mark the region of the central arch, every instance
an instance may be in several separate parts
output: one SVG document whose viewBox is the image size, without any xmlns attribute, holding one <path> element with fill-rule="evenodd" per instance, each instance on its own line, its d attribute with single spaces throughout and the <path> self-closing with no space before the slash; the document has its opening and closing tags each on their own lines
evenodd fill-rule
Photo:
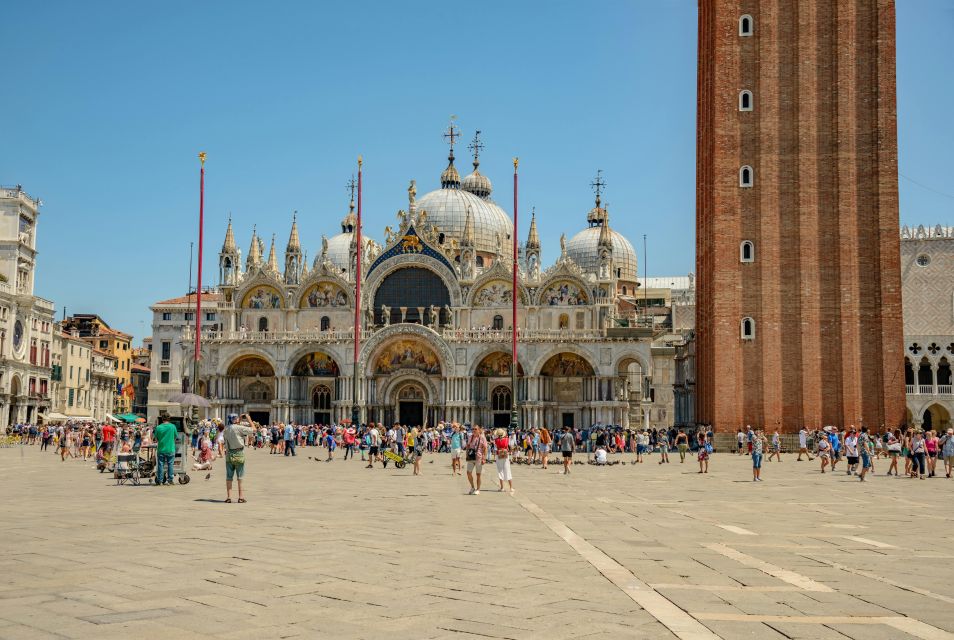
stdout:
<svg viewBox="0 0 954 640">
<path fill-rule="evenodd" d="M 446 324 L 450 319 L 447 309 L 451 304 L 450 292 L 443 278 L 432 270 L 422 266 L 407 266 L 395 270 L 385 276 L 375 292 L 373 305 L 375 321 L 382 324 L 394 324 L 403 322 L 421 324 L 432 324 L 436 322 L 440 325 Z M 437 317 L 432 317 L 432 309 L 437 309 Z M 385 307 L 388 311 L 385 317 Z"/>
</svg>

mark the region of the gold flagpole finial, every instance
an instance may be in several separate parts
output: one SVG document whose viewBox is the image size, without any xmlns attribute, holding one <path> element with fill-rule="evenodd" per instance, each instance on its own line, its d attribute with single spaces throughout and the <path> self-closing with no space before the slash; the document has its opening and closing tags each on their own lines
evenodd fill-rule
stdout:
<svg viewBox="0 0 954 640">
<path fill-rule="evenodd" d="M 203 151 L 198 154 L 198 158 L 200 159 L 200 164 L 204 165 L 207 156 L 206 152 Z"/>
<path fill-rule="evenodd" d="M 363 163 L 363 159 L 361 155 L 359 155 L 358 158 L 358 164 L 359 168 L 361 167 Z"/>
<path fill-rule="evenodd" d="M 513 160 L 513 164 L 515 171 L 517 170 L 519 159 L 518 157 L 514 157 Z"/>
</svg>

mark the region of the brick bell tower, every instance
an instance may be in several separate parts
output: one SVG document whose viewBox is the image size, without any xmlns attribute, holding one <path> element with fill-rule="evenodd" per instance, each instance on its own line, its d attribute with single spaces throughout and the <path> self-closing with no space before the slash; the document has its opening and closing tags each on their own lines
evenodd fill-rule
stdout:
<svg viewBox="0 0 954 640">
<path fill-rule="evenodd" d="M 789 432 L 827 425 L 897 426 L 905 420 L 899 240 L 894 1 L 887 0 L 699 0 L 697 154 L 697 420 L 725 432 L 749 424 Z"/>
</svg>

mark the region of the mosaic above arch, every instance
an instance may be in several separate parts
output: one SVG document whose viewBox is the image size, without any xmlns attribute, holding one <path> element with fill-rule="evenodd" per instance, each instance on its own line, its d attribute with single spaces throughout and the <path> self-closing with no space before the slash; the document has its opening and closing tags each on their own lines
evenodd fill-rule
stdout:
<svg viewBox="0 0 954 640">
<path fill-rule="evenodd" d="M 512 355 L 501 352 L 496 352 L 485 356 L 477 366 L 475 370 L 475 376 L 480 377 L 509 377 L 511 373 Z M 524 371 L 522 365 L 518 362 L 517 367 L 518 376 L 524 376 Z"/>
<path fill-rule="evenodd" d="M 575 377 L 590 376 L 594 375 L 594 370 L 590 363 L 580 356 L 572 353 L 563 352 L 555 355 L 548 359 L 541 369 L 541 375 L 552 377 Z"/>
<path fill-rule="evenodd" d="M 292 374 L 293 376 L 318 377 L 338 377 L 340 373 L 339 367 L 333 358 L 326 354 L 321 352 L 313 352 L 302 357 L 296 364 Z"/>
<path fill-rule="evenodd" d="M 243 377 L 253 377 L 255 376 L 268 377 L 274 376 L 274 369 L 263 357 L 252 355 L 241 357 L 229 366 L 228 371 L 228 376 Z"/>
<path fill-rule="evenodd" d="M 300 308 L 308 308 L 341 307 L 348 306 L 348 296 L 342 288 L 332 282 L 324 281 L 315 284 L 309 288 L 300 300 Z"/>
<path fill-rule="evenodd" d="M 563 280 L 552 283 L 545 289 L 541 293 L 539 299 L 540 304 L 546 306 L 563 306 L 584 305 L 588 303 L 588 297 L 585 291 L 580 288 L 577 284 L 568 280 Z"/>
<path fill-rule="evenodd" d="M 430 347 L 419 341 L 407 339 L 402 339 L 391 343 L 384 348 L 374 360 L 373 370 L 375 375 L 388 375 L 397 371 L 409 369 L 419 371 L 428 375 L 441 374 L 441 367 L 438 357 Z"/>
<path fill-rule="evenodd" d="M 277 290 L 270 286 L 261 285 L 251 288 L 245 295 L 242 302 L 242 308 L 249 309 L 279 309 L 283 308 L 282 294 Z"/>
</svg>

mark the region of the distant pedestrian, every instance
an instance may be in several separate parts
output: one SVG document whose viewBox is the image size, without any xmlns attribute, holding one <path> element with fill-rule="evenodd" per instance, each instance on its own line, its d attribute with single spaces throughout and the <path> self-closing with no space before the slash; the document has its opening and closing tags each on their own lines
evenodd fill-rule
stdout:
<svg viewBox="0 0 954 640">
<path fill-rule="evenodd" d="M 471 488 L 470 495 L 479 495 L 481 484 L 481 480 L 482 468 L 487 456 L 488 444 L 482 429 L 479 425 L 474 425 L 466 446 L 466 457 L 467 465 L 466 474 Z"/>
<path fill-rule="evenodd" d="M 940 439 L 939 444 L 941 448 L 941 455 L 943 459 L 946 477 L 951 479 L 954 472 L 954 428 L 948 428 L 946 434 Z"/>
<path fill-rule="evenodd" d="M 565 426 L 559 440 L 560 447 L 563 459 L 564 474 L 569 474 L 572 461 L 573 452 L 575 443 L 573 434 L 568 426 Z"/>
<path fill-rule="evenodd" d="M 808 432 L 805 426 L 802 426 L 799 432 L 799 453 L 796 461 L 802 461 L 802 455 L 805 454 L 810 462 L 814 460 L 808 450 L 808 446 L 807 442 L 808 438 Z"/>
<path fill-rule="evenodd" d="M 283 426 L 284 453 L 285 457 L 291 456 L 296 457 L 295 446 L 295 430 L 293 425 L 290 423 Z"/>
<path fill-rule="evenodd" d="M 700 469 L 698 473 L 708 473 L 709 457 L 712 450 L 712 446 L 707 440 L 705 432 L 700 430 L 697 435 L 698 452 L 697 457 Z M 740 446 L 740 453 L 741 451 L 741 444 Z"/>
<path fill-rule="evenodd" d="M 874 450 L 871 437 L 869 436 L 867 427 L 862 427 L 861 432 L 858 438 L 858 451 L 860 455 L 862 468 L 858 478 L 861 482 L 865 481 L 865 477 L 869 471 L 873 472 L 873 460 Z"/>
<path fill-rule="evenodd" d="M 255 434 L 252 420 L 247 413 L 240 416 L 246 419 L 240 423 L 240 417 L 232 413 L 229 417 L 229 425 L 223 430 L 223 436 L 226 449 L 226 482 L 227 494 L 226 503 L 232 503 L 231 495 L 232 491 L 233 477 L 237 479 L 238 487 L 238 503 L 244 503 L 248 501 L 244 498 L 243 481 L 246 460 L 245 443 L 245 438 Z"/>
<path fill-rule="evenodd" d="M 494 441 L 496 449 L 496 467 L 498 476 L 500 492 L 504 490 L 504 481 L 508 482 L 510 494 L 514 493 L 512 478 L 512 474 L 508 448 L 509 440 L 506 429 L 499 428 L 494 431 Z"/>
<path fill-rule="evenodd" d="M 173 485 L 173 468 L 176 446 L 176 426 L 170 422 L 165 421 L 155 427 L 154 432 L 156 442 L 157 464 L 155 486 L 165 485 L 169 486 Z"/>
<path fill-rule="evenodd" d="M 759 482 L 762 481 L 761 476 L 762 460 L 766 441 L 762 429 L 755 430 L 750 441 L 751 447 L 751 454 L 753 469 L 753 481 Z"/>
<path fill-rule="evenodd" d="M 675 444 L 678 450 L 680 458 L 680 464 L 684 463 L 689 447 L 689 441 L 688 436 L 683 429 L 680 428 L 675 438 Z"/>
</svg>

